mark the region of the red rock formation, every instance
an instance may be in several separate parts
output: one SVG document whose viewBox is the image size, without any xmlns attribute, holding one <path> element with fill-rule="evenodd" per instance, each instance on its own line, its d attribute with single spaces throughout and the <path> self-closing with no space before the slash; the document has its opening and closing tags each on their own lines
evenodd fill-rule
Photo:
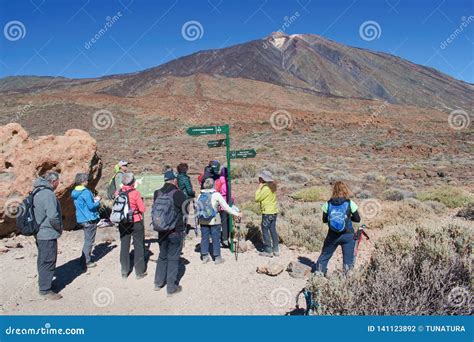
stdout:
<svg viewBox="0 0 474 342">
<path fill-rule="evenodd" d="M 69 195 L 74 185 L 74 178 L 77 172 L 90 173 L 90 187 L 94 188 L 101 176 L 101 161 L 96 152 L 97 148 L 96 141 L 86 132 L 76 129 L 69 130 L 62 136 L 42 136 L 35 140 L 30 138 L 25 130 L 18 123 L 11 123 L 0 127 L 0 144 L 1 148 L 0 163 L 0 236 L 4 236 L 15 231 L 15 208 L 29 192 L 36 177 L 49 170 L 55 170 L 61 174 L 61 183 L 56 192 L 62 207 L 65 229 L 72 229 L 75 224 L 75 216 L 74 205 Z"/>
</svg>

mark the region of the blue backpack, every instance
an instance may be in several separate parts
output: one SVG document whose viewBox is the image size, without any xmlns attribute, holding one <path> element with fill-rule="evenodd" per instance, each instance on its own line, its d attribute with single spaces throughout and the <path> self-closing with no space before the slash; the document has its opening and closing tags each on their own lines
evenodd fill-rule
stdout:
<svg viewBox="0 0 474 342">
<path fill-rule="evenodd" d="M 329 228 L 333 231 L 337 233 L 343 233 L 349 225 L 350 219 L 351 208 L 350 207 L 350 201 L 345 201 L 339 205 L 335 205 L 328 201 L 328 222 Z"/>
<path fill-rule="evenodd" d="M 209 221 L 213 219 L 217 214 L 216 210 L 213 208 L 211 199 L 214 192 L 202 192 L 198 198 L 196 207 L 198 219 L 204 221 Z"/>
</svg>

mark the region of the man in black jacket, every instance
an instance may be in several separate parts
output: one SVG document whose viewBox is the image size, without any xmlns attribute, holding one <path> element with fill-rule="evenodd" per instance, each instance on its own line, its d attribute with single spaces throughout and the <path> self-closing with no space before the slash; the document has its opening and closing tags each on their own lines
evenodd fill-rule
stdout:
<svg viewBox="0 0 474 342">
<path fill-rule="evenodd" d="M 165 185 L 160 189 L 155 191 L 154 196 L 154 202 L 158 196 L 174 191 L 173 197 L 174 209 L 178 215 L 176 226 L 173 230 L 158 234 L 159 245 L 160 247 L 155 276 L 155 290 L 161 290 L 166 284 L 168 297 L 180 292 L 183 288 L 178 284 L 179 262 L 181 253 L 183 246 L 184 233 L 185 229 L 183 218 L 183 212 L 182 205 L 186 201 L 186 197 L 183 192 L 178 189 L 177 178 L 172 170 L 168 170 L 164 174 Z"/>
</svg>

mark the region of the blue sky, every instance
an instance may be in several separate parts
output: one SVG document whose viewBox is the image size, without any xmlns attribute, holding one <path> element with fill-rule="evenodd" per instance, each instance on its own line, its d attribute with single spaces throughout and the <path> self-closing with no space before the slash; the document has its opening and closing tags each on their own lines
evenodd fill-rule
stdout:
<svg viewBox="0 0 474 342">
<path fill-rule="evenodd" d="M 228 46 L 263 37 L 282 28 L 288 33 L 312 33 L 322 35 L 343 44 L 391 53 L 423 65 L 431 66 L 459 79 L 474 83 L 474 2 L 467 0 L 369 0 L 266 0 L 155 0 L 0 0 L 0 23 L 3 33 L 0 39 L 0 77 L 15 75 L 42 75 L 80 78 L 139 71 L 197 51 Z M 375 30 L 375 36 L 360 34 L 361 25 L 368 22 Z M 182 28 L 188 22 L 197 29 L 198 35 L 194 37 L 192 29 L 183 35 Z M 99 37 L 96 41 L 92 42 L 94 36 Z"/>
</svg>

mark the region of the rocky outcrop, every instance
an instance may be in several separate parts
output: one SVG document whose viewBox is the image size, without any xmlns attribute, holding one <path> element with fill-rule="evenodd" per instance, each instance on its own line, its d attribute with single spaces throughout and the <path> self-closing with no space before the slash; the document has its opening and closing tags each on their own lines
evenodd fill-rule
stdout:
<svg viewBox="0 0 474 342">
<path fill-rule="evenodd" d="M 307 265 L 305 265 L 299 262 L 298 262 L 293 261 L 288 264 L 287 269 L 286 269 L 289 275 L 294 278 L 301 278 L 299 279 L 305 278 L 309 276 L 311 272 L 311 267 Z"/>
<path fill-rule="evenodd" d="M 89 186 L 94 189 L 100 178 L 102 165 L 97 153 L 97 145 L 95 140 L 86 132 L 76 129 L 67 130 L 63 137 L 50 135 L 40 137 L 36 140 L 29 137 L 27 132 L 18 123 L 11 123 L 0 127 L 0 146 L 1 150 L 0 167 L 0 237 L 15 231 L 15 209 L 32 188 L 34 179 L 49 170 L 55 170 L 61 174 L 61 183 L 56 191 L 61 204 L 65 229 L 72 229 L 75 225 L 75 214 L 74 205 L 70 196 L 71 190 L 74 185 L 74 178 L 77 172 L 84 172 L 89 174 Z"/>
<path fill-rule="evenodd" d="M 264 265 L 257 267 L 257 273 L 264 274 L 271 276 L 276 276 L 283 272 L 284 271 L 284 267 L 285 266 L 280 263 L 271 260 L 265 265 Z"/>
</svg>

